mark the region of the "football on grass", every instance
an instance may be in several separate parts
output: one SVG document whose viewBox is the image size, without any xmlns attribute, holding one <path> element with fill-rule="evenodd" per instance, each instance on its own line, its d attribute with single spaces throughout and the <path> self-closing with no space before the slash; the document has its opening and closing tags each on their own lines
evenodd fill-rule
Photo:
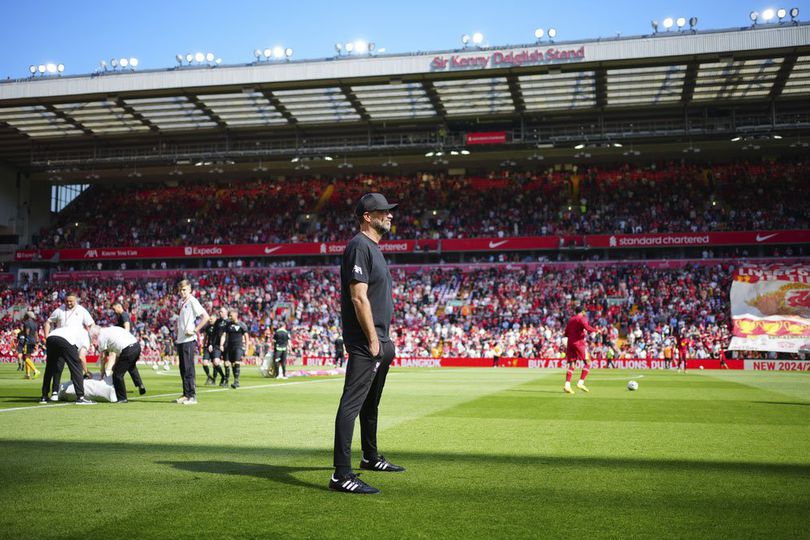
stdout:
<svg viewBox="0 0 810 540">
<path fill-rule="evenodd" d="M 636 381 L 630 380 L 627 385 L 627 389 L 630 391 L 636 391 L 638 388 L 638 384 Z"/>
</svg>

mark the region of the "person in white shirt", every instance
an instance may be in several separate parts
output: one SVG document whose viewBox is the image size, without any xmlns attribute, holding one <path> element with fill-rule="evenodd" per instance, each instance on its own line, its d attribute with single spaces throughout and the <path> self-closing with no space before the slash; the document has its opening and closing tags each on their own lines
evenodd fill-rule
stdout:
<svg viewBox="0 0 810 540">
<path fill-rule="evenodd" d="M 95 323 L 89 312 L 82 306 L 78 304 L 77 295 L 71 292 L 66 295 L 64 304 L 53 311 L 46 321 L 43 328 L 46 339 L 50 336 L 51 330 L 66 327 L 74 327 L 83 328 L 89 330 Z M 54 372 L 51 401 L 57 401 L 60 388 L 61 377 L 64 367 L 64 360 L 59 360 Z"/>
<path fill-rule="evenodd" d="M 190 282 L 184 279 L 178 283 L 177 288 L 180 299 L 179 313 L 176 323 L 175 343 L 178 354 L 180 372 L 183 386 L 183 395 L 175 401 L 181 404 L 191 405 L 196 404 L 195 358 L 197 347 L 197 335 L 208 322 L 209 316 L 197 299 L 192 295 Z M 199 323 L 195 322 L 199 319 Z"/>
<path fill-rule="evenodd" d="M 141 352 L 141 348 L 136 337 L 123 328 L 117 326 L 100 328 L 96 325 L 90 333 L 99 355 L 101 380 L 111 374 L 118 403 L 128 403 L 124 374 L 129 372 L 139 359 Z"/>
<path fill-rule="evenodd" d="M 64 326 L 49 333 L 46 343 L 47 348 L 45 373 L 42 385 L 42 396 L 39 403 L 48 403 L 48 394 L 51 389 L 57 366 L 61 364 L 67 363 L 77 399 L 75 404 L 86 405 L 96 404 L 84 396 L 83 376 L 86 369 L 85 359 L 90 343 L 88 332 L 84 328 L 77 326 Z"/>
</svg>

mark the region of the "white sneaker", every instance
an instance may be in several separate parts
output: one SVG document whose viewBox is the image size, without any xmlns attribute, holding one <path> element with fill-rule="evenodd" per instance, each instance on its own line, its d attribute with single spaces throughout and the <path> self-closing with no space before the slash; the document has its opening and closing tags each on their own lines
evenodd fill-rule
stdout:
<svg viewBox="0 0 810 540">
<path fill-rule="evenodd" d="M 571 387 L 570 382 L 566 382 L 564 385 L 564 392 L 569 394 L 573 394 L 574 392 Z"/>
<path fill-rule="evenodd" d="M 577 388 L 587 393 L 589 390 L 584 383 L 584 381 L 580 380 L 577 383 Z"/>
<path fill-rule="evenodd" d="M 58 393 L 54 393 L 49 397 L 50 401 L 55 402 L 56 402 L 59 400 Z"/>
<path fill-rule="evenodd" d="M 175 400 L 176 403 L 181 404 L 185 404 L 188 398 L 184 397 L 186 396 L 181 396 Z"/>
<path fill-rule="evenodd" d="M 186 405 L 196 405 L 197 403 L 197 401 L 195 397 L 190 397 L 192 398 L 186 398 L 184 402 L 181 404 Z"/>
</svg>

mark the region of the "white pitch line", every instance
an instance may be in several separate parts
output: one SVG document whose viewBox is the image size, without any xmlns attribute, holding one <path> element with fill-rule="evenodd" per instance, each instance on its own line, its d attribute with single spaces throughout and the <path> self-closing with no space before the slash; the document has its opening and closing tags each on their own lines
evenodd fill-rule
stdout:
<svg viewBox="0 0 810 540">
<path fill-rule="evenodd" d="M 312 384 L 336 381 L 343 381 L 342 377 L 341 378 L 328 379 L 296 381 L 279 384 L 268 384 L 240 387 L 238 391 L 265 388 L 280 388 L 297 385 L 306 384 Z M 30 406 L 10 408 L 0 408 L 0 413 L 25 410 L 32 410 L 59 407 L 74 405 L 74 403 L 69 403 L 61 402 L 46 405 L 38 404 Z M 140 396 L 130 398 L 130 401 L 179 396 L 178 392 L 164 394 Z M 237 391 L 228 387 L 229 388 L 222 388 L 203 390 L 198 391 L 198 394 L 205 394 L 217 392 Z"/>
</svg>

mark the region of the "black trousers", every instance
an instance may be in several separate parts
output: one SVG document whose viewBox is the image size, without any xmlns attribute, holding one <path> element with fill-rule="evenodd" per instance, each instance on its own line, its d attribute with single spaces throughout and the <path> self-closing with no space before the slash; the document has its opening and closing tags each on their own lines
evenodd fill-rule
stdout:
<svg viewBox="0 0 810 540">
<path fill-rule="evenodd" d="M 57 373 L 57 369 L 61 364 L 62 368 L 67 363 L 76 394 L 77 399 L 84 395 L 83 375 L 83 371 L 78 349 L 64 338 L 57 336 L 49 336 L 46 341 L 47 352 L 46 359 L 46 366 L 42 384 L 42 396 L 47 398 L 54 387 L 58 393 L 59 385 L 59 379 Z"/>
<path fill-rule="evenodd" d="M 395 354 L 394 344 L 390 341 L 381 342 L 380 356 L 372 357 L 367 345 L 355 345 L 347 344 L 348 360 L 343 391 L 335 420 L 334 467 L 351 467 L 351 447 L 355 422 L 359 413 L 363 454 L 370 457 L 377 455 L 377 431 L 378 409 L 387 374 Z"/>
<path fill-rule="evenodd" d="M 133 384 L 137 387 L 143 386 L 143 382 L 136 364 L 134 361 L 128 371 L 132 380 Z M 140 345 L 138 344 L 139 353 L 140 355 Z"/>
<path fill-rule="evenodd" d="M 195 358 L 197 346 L 196 341 L 190 341 L 183 343 L 177 343 L 176 348 L 178 355 L 180 372 L 183 388 L 183 395 L 188 398 L 196 397 L 196 387 Z"/>
<path fill-rule="evenodd" d="M 287 350 L 286 349 L 282 350 L 274 350 L 274 362 L 279 364 L 278 367 L 283 375 L 286 375 L 286 370 Z"/>
<path fill-rule="evenodd" d="M 131 374 L 133 369 L 141 354 L 141 347 L 137 342 L 122 350 L 115 363 L 112 374 L 113 384 L 116 394 L 118 400 L 127 400 L 127 395 L 126 386 L 124 380 L 124 376 L 127 372 Z M 135 383 L 138 387 L 141 384 Z M 140 381 L 139 374 L 137 379 Z M 133 375 L 133 380 L 136 378 Z M 137 368 L 135 372 L 137 375 Z"/>
</svg>

